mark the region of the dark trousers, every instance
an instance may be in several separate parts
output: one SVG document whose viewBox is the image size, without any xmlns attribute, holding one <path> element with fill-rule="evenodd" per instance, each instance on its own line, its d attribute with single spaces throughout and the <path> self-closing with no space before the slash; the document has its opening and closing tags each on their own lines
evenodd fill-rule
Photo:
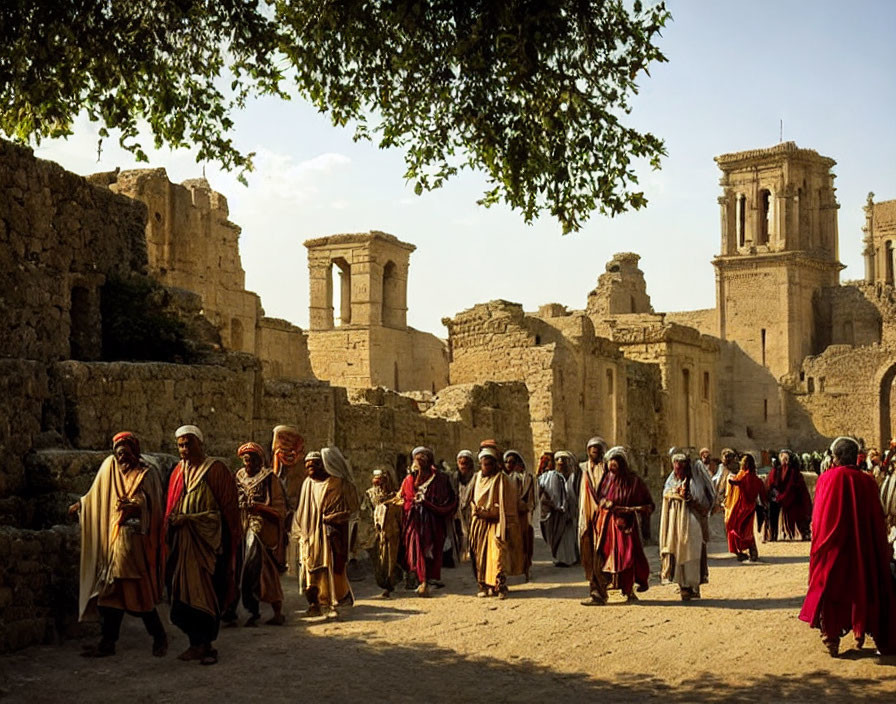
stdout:
<svg viewBox="0 0 896 704">
<path fill-rule="evenodd" d="M 102 623 L 101 628 L 102 640 L 107 643 L 116 643 L 119 638 L 121 625 L 125 614 L 125 610 L 109 607 L 99 606 L 98 610 L 101 616 Z M 127 611 L 130 615 L 141 618 L 148 633 L 153 637 L 154 641 L 160 641 L 166 637 L 166 632 L 156 609 L 146 612 L 137 612 Z"/>
<path fill-rule="evenodd" d="M 171 622 L 187 635 L 191 646 L 210 645 L 217 638 L 220 621 L 219 617 L 191 607 L 182 601 L 174 600 L 171 606 L 170 614 Z"/>
<path fill-rule="evenodd" d="M 775 501 L 771 501 L 769 504 L 769 508 L 766 526 L 766 532 L 767 540 L 776 541 L 778 536 L 779 519 L 780 515 L 781 507 L 779 503 Z"/>
</svg>

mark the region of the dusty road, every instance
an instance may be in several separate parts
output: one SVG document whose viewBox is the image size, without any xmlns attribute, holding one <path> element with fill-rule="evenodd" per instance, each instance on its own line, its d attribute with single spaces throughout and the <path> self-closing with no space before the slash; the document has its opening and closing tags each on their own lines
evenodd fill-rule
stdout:
<svg viewBox="0 0 896 704">
<path fill-rule="evenodd" d="M 212 668 L 178 661 L 174 656 L 186 646 L 185 636 L 170 626 L 171 652 L 164 660 L 150 657 L 150 642 L 138 620 L 127 618 L 116 656 L 97 661 L 80 658 L 81 641 L 34 648 L 0 659 L 0 698 L 5 702 L 115 702 L 368 701 L 407 702 L 446 701 L 532 702 L 573 701 L 764 701 L 857 700 L 867 696 L 896 702 L 896 658 L 875 658 L 873 648 L 856 651 L 851 636 L 844 639 L 841 659 L 830 659 L 816 634 L 796 618 L 806 584 L 808 543 L 760 544 L 763 562 L 738 564 L 719 541 L 711 544 L 710 580 L 700 601 L 682 604 L 673 586 L 659 586 L 656 573 L 640 604 L 626 606 L 616 595 L 606 607 L 585 608 L 578 603 L 587 593 L 580 568 L 553 568 L 539 539 L 532 583 L 512 585 L 509 600 L 477 599 L 467 564 L 444 573 L 446 587 L 427 600 L 402 592 L 392 600 L 381 600 L 370 576 L 355 585 L 358 604 L 335 621 L 300 619 L 297 612 L 302 606 L 291 578 L 286 585 L 288 625 L 224 630 L 219 639 L 220 663 Z M 655 545 L 647 548 L 654 571 L 658 568 Z"/>
</svg>

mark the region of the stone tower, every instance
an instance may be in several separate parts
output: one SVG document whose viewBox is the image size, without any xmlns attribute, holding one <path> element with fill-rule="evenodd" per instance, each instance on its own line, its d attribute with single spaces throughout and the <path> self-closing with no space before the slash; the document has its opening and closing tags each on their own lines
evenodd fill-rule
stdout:
<svg viewBox="0 0 896 704">
<path fill-rule="evenodd" d="M 797 372 L 804 357 L 821 351 L 825 322 L 819 319 L 817 296 L 821 289 L 839 285 L 839 271 L 844 267 L 838 260 L 837 204 L 832 169 L 836 162 L 811 150 L 798 148 L 792 141 L 771 148 L 726 154 L 715 159 L 723 173 L 720 182 L 723 192 L 718 201 L 721 207 L 721 253 L 715 260 L 720 338 L 737 343 L 755 362 L 765 367 L 777 378 Z"/>
<path fill-rule="evenodd" d="M 417 248 L 384 232 L 372 231 L 367 233 L 340 234 L 308 240 L 304 243 L 308 251 L 310 302 L 309 350 L 312 368 L 317 377 L 335 384 L 352 388 L 386 387 L 398 391 L 429 391 L 434 393 L 448 384 L 448 363 L 447 346 L 435 336 L 415 330 L 407 326 L 407 290 L 410 254 Z M 334 311 L 334 275 L 338 271 L 339 311 Z"/>
</svg>

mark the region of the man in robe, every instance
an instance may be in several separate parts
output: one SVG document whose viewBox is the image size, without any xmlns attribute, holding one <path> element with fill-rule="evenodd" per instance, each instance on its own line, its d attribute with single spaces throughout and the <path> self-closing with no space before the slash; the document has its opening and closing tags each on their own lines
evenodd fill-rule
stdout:
<svg viewBox="0 0 896 704">
<path fill-rule="evenodd" d="M 469 560 L 469 535 L 472 516 L 472 492 L 474 484 L 473 480 L 477 470 L 474 464 L 476 459 L 470 450 L 461 450 L 456 457 L 457 475 L 457 482 L 456 493 L 458 500 L 458 504 L 454 520 L 455 536 L 457 543 L 457 551 L 460 560 Z"/>
<path fill-rule="evenodd" d="M 353 606 L 354 598 L 346 573 L 349 550 L 348 522 L 352 512 L 348 496 L 350 478 L 347 462 L 337 447 L 328 447 L 318 452 L 308 453 L 305 458 L 306 477 L 294 517 L 291 534 L 296 546 L 294 551 L 300 562 L 297 568 L 300 593 L 304 593 L 309 605 L 304 615 L 311 617 L 325 615 L 330 619 L 338 616 L 336 606 Z"/>
<path fill-rule="evenodd" d="M 676 453 L 672 457 L 673 470 L 667 478 L 664 486 L 660 531 L 661 580 L 665 583 L 677 583 L 682 601 L 688 601 L 700 597 L 700 586 L 708 581 L 707 555 L 706 551 L 707 533 L 704 529 L 705 518 L 714 504 L 715 494 L 709 477 L 702 468 L 692 469 L 686 454 Z"/>
<path fill-rule="evenodd" d="M 103 461 L 87 494 L 68 508 L 71 515 L 80 512 L 81 538 L 79 617 L 81 621 L 101 619 L 101 639 L 98 645 L 85 650 L 84 656 L 103 657 L 114 654 L 125 612 L 140 617 L 153 641 L 152 652 L 154 656 L 165 656 L 168 646 L 167 634 L 156 609 L 161 595 L 161 555 L 163 512 L 162 482 L 159 471 L 151 459 L 141 455 L 139 441 L 132 432 L 120 432 L 113 437 L 113 453 Z"/>
<path fill-rule="evenodd" d="M 628 602 L 638 602 L 634 590 L 636 583 L 638 591 L 647 591 L 650 571 L 649 564 L 643 550 L 637 516 L 641 515 L 646 520 L 654 509 L 654 503 L 646 484 L 631 468 L 626 451 L 618 445 L 605 454 L 606 469 L 599 476 L 583 481 L 583 515 L 590 521 L 584 530 L 590 532 L 590 538 L 583 537 L 583 566 L 589 582 L 590 598 L 582 603 L 589 606 L 606 604 L 610 588 L 619 589 Z"/>
<path fill-rule="evenodd" d="M 190 647 L 178 656 L 180 660 L 199 660 L 201 664 L 210 665 L 217 663 L 217 651 L 212 646 L 219 630 L 222 610 L 234 600 L 236 593 L 235 573 L 237 552 L 241 543 L 241 521 L 235 479 L 229 470 L 219 461 L 206 457 L 203 447 L 203 435 L 197 426 L 185 425 L 175 432 L 180 460 L 169 480 L 165 519 L 168 554 L 166 566 L 167 583 L 171 602 L 170 616 L 172 622 L 188 635 Z"/>
<path fill-rule="evenodd" d="M 472 516 L 470 543 L 472 566 L 479 590 L 476 596 L 483 597 L 495 595 L 504 600 L 508 593 L 506 577 L 510 568 L 511 556 L 507 539 L 510 522 L 516 520 L 517 514 L 516 494 L 507 475 L 500 468 L 498 451 L 491 447 L 485 447 L 479 452 L 480 470 L 476 477 L 473 493 Z"/>
<path fill-rule="evenodd" d="M 877 486 L 873 479 L 857 469 L 858 443 L 851 438 L 839 437 L 832 444 L 832 467 L 819 477 L 816 488 L 809 570 L 808 591 L 799 618 L 820 630 L 823 642 L 832 657 L 838 656 L 841 637 L 852 629 L 858 648 L 863 647 L 866 635 L 872 635 L 879 652 L 885 655 L 896 653 L 896 594 L 891 570 L 892 546 L 887 542 L 884 516 L 877 498 Z"/>
<path fill-rule="evenodd" d="M 739 470 L 739 461 L 737 451 L 729 448 L 724 448 L 721 453 L 721 461 L 716 472 L 712 477 L 712 481 L 716 492 L 716 502 L 712 512 L 714 514 L 723 510 L 726 504 L 728 488 L 728 479 L 736 475 Z"/>
<path fill-rule="evenodd" d="M 576 563 L 580 560 L 578 534 L 579 502 L 579 493 L 582 473 L 575 454 L 566 450 L 561 450 L 554 453 L 556 469 L 564 478 L 567 494 L 566 499 L 570 514 L 570 529 L 574 537 L 575 558 L 572 564 Z"/>
<path fill-rule="evenodd" d="M 382 598 L 389 598 L 403 575 L 398 563 L 401 540 L 402 501 L 397 495 L 388 472 L 381 469 L 373 470 L 372 485 L 365 494 L 372 510 L 375 533 L 375 542 L 373 554 L 373 564 L 376 583 L 383 589 Z"/>
<path fill-rule="evenodd" d="M 531 521 L 536 499 L 535 481 L 533 475 L 527 471 L 524 461 L 520 453 L 514 450 L 508 450 L 504 455 L 504 461 L 508 476 L 514 484 L 517 494 L 517 511 L 522 539 L 522 572 L 528 582 L 530 578 L 534 549 L 534 531 Z"/>
<path fill-rule="evenodd" d="M 803 541 L 810 540 L 810 523 L 812 512 L 812 503 L 810 495 L 796 458 L 793 452 L 784 448 L 779 455 L 780 467 L 773 467 L 767 479 L 767 486 L 771 500 L 780 506 L 780 519 L 782 532 L 788 540 L 794 539 L 798 531 Z"/>
<path fill-rule="evenodd" d="M 746 453 L 741 461 L 741 469 L 738 474 L 728 479 L 729 489 L 728 503 L 731 509 L 726 512 L 726 521 L 725 526 L 729 549 L 742 562 L 747 559 L 754 562 L 759 559 L 754 530 L 754 519 L 757 509 L 757 498 L 764 504 L 767 499 L 767 490 L 762 480 L 756 473 L 755 461 L 752 455 Z"/>
<path fill-rule="evenodd" d="M 550 548 L 554 566 L 566 567 L 575 564 L 578 559 L 578 538 L 576 530 L 577 517 L 572 514 L 578 512 L 578 506 L 574 501 L 574 497 L 570 497 L 566 477 L 555 468 L 553 453 L 544 453 L 539 468 L 540 473 L 537 478 L 539 491 L 540 509 L 540 525 L 542 536 Z"/>
<path fill-rule="evenodd" d="M 417 580 L 417 594 L 422 597 L 430 596 L 430 585 L 436 585 L 441 576 L 443 553 L 447 524 L 457 509 L 457 500 L 447 476 L 435 467 L 432 449 L 417 446 L 412 453 L 413 461 L 410 474 L 405 477 L 400 490 L 404 512 L 402 532 L 405 558 L 408 570 Z"/>
<path fill-rule="evenodd" d="M 243 467 L 237 471 L 236 477 L 243 535 L 240 586 L 243 604 L 250 614 L 245 626 L 256 626 L 260 615 L 260 602 L 271 604 L 274 616 L 265 623 L 272 625 L 282 625 L 286 622 L 282 612 L 283 593 L 279 575 L 285 570 L 284 540 L 286 509 L 286 497 L 282 483 L 271 467 L 265 467 L 265 456 L 261 446 L 253 442 L 247 442 L 238 449 L 238 456 L 243 460 Z"/>
</svg>

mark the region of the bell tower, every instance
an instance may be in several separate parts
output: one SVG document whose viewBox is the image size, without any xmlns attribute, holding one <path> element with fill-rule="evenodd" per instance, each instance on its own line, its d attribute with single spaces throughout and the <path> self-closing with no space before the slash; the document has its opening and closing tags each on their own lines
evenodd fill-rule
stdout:
<svg viewBox="0 0 896 704">
<path fill-rule="evenodd" d="M 765 367 L 778 379 L 798 370 L 803 357 L 819 352 L 823 337 L 815 299 L 822 288 L 839 285 L 839 273 L 843 266 L 838 259 L 837 204 L 832 169 L 836 162 L 811 150 L 799 148 L 791 141 L 770 148 L 726 154 L 714 158 L 721 170 L 721 253 L 715 260 L 720 338 L 737 343 L 754 361 Z"/>
</svg>

